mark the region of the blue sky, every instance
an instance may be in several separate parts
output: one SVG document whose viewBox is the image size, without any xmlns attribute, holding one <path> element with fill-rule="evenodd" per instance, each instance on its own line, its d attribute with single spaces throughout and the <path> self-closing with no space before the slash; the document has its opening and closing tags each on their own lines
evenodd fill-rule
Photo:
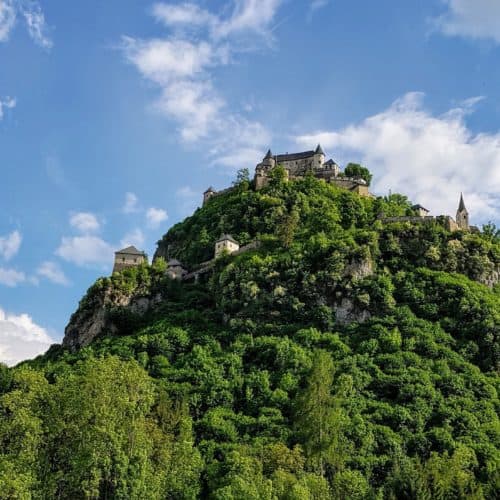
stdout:
<svg viewBox="0 0 500 500">
<path fill-rule="evenodd" d="M 202 191 L 209 185 L 227 187 L 239 167 L 253 168 L 270 146 L 275 153 L 315 148 L 318 142 L 338 163 L 361 162 L 374 172 L 373 192 L 400 191 L 437 214 L 454 213 L 462 190 L 474 224 L 492 221 L 500 226 L 500 3 L 496 0 L 423 0 L 419 2 L 348 0 L 230 0 L 152 3 L 143 0 L 66 2 L 55 0 L 0 0 L 0 361 L 12 363 L 44 351 L 51 342 L 60 342 L 67 322 L 82 295 L 98 276 L 110 273 L 114 250 L 131 242 L 153 255 L 156 240 L 199 205 Z"/>
</svg>

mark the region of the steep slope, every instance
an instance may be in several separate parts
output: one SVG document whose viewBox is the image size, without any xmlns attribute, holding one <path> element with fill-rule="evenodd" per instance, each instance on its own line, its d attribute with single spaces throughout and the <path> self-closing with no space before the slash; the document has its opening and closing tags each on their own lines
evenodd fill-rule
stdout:
<svg viewBox="0 0 500 500">
<path fill-rule="evenodd" d="M 1 376 L 0 464 L 15 480 L 0 485 L 13 491 L 43 491 L 45 497 L 156 498 L 494 498 L 499 487 L 500 429 L 498 416 L 500 300 L 498 284 L 500 245 L 494 234 L 450 233 L 437 221 L 428 224 L 382 223 L 377 217 L 405 215 L 411 208 L 405 197 L 363 198 L 312 178 L 287 183 L 276 174 L 267 188 L 257 192 L 244 180 L 232 191 L 215 198 L 160 239 L 153 266 L 137 267 L 98 281 L 85 296 L 67 328 L 64 347 L 54 346 L 45 356 Z M 223 233 L 231 233 L 242 245 L 257 240 L 261 246 L 240 254 L 220 257 L 199 281 L 176 282 L 165 277 L 165 256 L 176 257 L 191 270 L 213 257 L 213 243 Z M 27 454 L 7 437 L 14 427 Z M 106 407 L 122 408 L 123 418 Z"/>
</svg>

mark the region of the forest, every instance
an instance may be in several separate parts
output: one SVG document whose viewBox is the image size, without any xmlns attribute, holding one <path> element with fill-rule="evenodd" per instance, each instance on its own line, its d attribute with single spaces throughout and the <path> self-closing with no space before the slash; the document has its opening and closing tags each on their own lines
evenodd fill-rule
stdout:
<svg viewBox="0 0 500 500">
<path fill-rule="evenodd" d="M 500 374 L 500 284 L 489 287 L 484 284 L 500 265 L 500 234 L 492 223 L 479 232 L 449 231 L 437 220 L 424 224 L 382 223 L 379 216 L 410 215 L 412 203 L 403 194 L 365 198 L 309 176 L 289 183 L 278 166 L 268 186 L 255 192 L 246 172 L 239 172 L 233 190 L 212 199 L 161 237 L 154 262 L 97 279 L 82 299 L 77 313 L 93 315 L 102 296 L 162 296 L 157 306 L 142 315 L 120 306 L 105 308 L 110 327 L 87 346 L 74 351 L 55 344 L 45 355 L 10 368 L 0 364 L 0 499 L 181 499 L 254 500 L 353 499 L 496 499 L 500 489 Z M 258 240 L 262 245 L 246 253 L 219 257 L 212 271 L 197 282 L 179 282 L 165 277 L 166 257 L 175 257 L 191 269 L 213 257 L 214 240 L 228 232 L 242 245 Z"/>
</svg>

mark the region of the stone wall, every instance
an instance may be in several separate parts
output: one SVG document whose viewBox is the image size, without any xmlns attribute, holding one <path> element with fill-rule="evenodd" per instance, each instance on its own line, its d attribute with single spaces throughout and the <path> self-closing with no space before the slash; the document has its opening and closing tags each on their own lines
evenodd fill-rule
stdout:
<svg viewBox="0 0 500 500">
<path fill-rule="evenodd" d="M 140 265 L 141 263 L 145 262 L 145 257 L 140 255 L 116 254 L 115 259 L 113 270 L 113 273 L 118 272 L 131 267 L 135 267 Z"/>
</svg>

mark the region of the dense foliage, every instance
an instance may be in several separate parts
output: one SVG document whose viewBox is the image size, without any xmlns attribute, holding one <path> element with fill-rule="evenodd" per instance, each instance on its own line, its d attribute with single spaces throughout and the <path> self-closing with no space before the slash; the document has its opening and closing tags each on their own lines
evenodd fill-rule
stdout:
<svg viewBox="0 0 500 500">
<path fill-rule="evenodd" d="M 0 498 L 122 498 L 307 499 L 494 498 L 500 488 L 499 359 L 500 291 L 479 283 L 499 265 L 500 245 L 493 229 L 480 234 L 447 231 L 438 222 L 416 225 L 404 223 L 382 225 L 377 215 L 404 215 L 412 206 L 405 197 L 363 198 L 310 177 L 301 181 L 285 183 L 278 171 L 267 189 L 256 192 L 242 175 L 231 192 L 214 198 L 191 217 L 173 227 L 159 243 L 158 256 L 175 256 L 191 268 L 212 257 L 214 240 L 222 233 L 230 233 L 243 244 L 259 238 L 262 247 L 238 255 L 219 258 L 209 276 L 198 283 L 178 283 L 165 278 L 163 260 L 99 280 L 81 301 L 79 310 L 91 313 L 104 289 L 118 294 L 161 294 L 166 298 L 150 313 L 133 319 L 126 310 L 110 310 L 119 331 L 104 335 L 74 354 L 55 345 L 45 356 L 12 369 L 0 368 Z"/>
</svg>

